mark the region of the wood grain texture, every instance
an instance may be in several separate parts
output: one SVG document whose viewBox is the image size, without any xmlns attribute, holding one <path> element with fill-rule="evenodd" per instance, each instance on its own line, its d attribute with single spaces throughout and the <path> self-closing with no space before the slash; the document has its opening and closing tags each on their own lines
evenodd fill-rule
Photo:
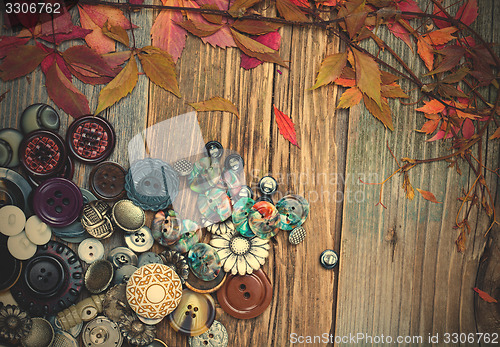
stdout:
<svg viewBox="0 0 500 347">
<path fill-rule="evenodd" d="M 345 200 L 342 228 L 341 253 L 336 335 L 341 336 L 362 333 L 372 336 L 403 336 L 420 335 L 427 340 L 428 334 L 461 332 L 465 333 L 476 332 L 474 313 L 474 286 L 480 258 L 486 242 L 484 235 L 489 226 L 489 220 L 482 211 L 474 210 L 469 219 L 473 224 L 471 233 L 467 238 L 465 254 L 457 253 L 454 242 L 459 232 L 453 228 L 456 214 L 460 205 L 458 200 L 463 186 L 466 192 L 477 177 L 462 164 L 463 173 L 461 177 L 445 163 L 432 163 L 410 170 L 410 179 L 413 186 L 433 192 L 442 204 L 433 204 L 423 199 L 417 192 L 414 201 L 407 200 L 401 187 L 402 177 L 397 175 L 384 186 L 382 201 L 388 207 L 375 206 L 379 196 L 379 186 L 364 186 L 355 181 L 347 180 L 345 191 L 359 189 L 363 194 L 363 199 L 356 201 Z M 350 110 L 346 175 L 363 178 L 375 174 L 368 182 L 380 182 L 398 168 L 386 146 L 388 144 L 397 157 L 424 158 L 436 157 L 447 153 L 447 143 L 423 143 L 424 136 L 413 130 L 421 128 L 422 116 L 414 111 L 415 106 L 406 107 L 395 101 L 392 105 L 395 131 L 391 132 L 373 124 L 378 122 L 361 107 Z M 487 41 L 498 42 L 498 28 L 489 21 L 489 14 L 484 21 L 476 25 Z M 498 167 L 498 143 L 491 142 L 484 151 L 489 166 Z M 418 58 L 403 52 L 404 61 L 410 61 L 410 66 L 417 76 L 424 73 Z M 480 13 L 494 13 L 498 10 L 492 2 L 481 2 Z M 387 35 L 380 33 L 400 55 L 403 51 L 401 43 L 395 43 Z M 492 191 L 496 191 L 497 177 L 487 174 L 487 180 Z M 416 345 L 416 343 L 402 343 L 402 345 Z M 365 340 L 362 344 L 372 344 Z"/>
</svg>

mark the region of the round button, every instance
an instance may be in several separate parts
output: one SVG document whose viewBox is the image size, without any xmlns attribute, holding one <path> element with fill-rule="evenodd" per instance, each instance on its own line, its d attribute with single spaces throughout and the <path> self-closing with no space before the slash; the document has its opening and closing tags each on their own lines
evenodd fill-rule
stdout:
<svg viewBox="0 0 500 347">
<path fill-rule="evenodd" d="M 66 141 L 71 154 L 77 159 L 83 162 L 95 164 L 104 160 L 109 157 L 113 150 L 115 145 L 115 134 L 114 130 L 108 121 L 100 117 L 94 116 L 85 116 L 77 119 L 72 122 L 67 130 Z"/>
<path fill-rule="evenodd" d="M 255 203 L 254 199 L 248 198 L 242 198 L 233 205 L 233 209 L 232 216 L 233 223 L 237 231 L 242 235 L 246 237 L 251 237 L 256 236 L 250 228 L 248 221 L 248 218 L 253 211 L 252 208 Z"/>
<path fill-rule="evenodd" d="M 274 205 L 274 202 L 271 196 L 269 195 L 263 195 L 261 196 L 255 200 L 257 202 L 264 201 Z"/>
<path fill-rule="evenodd" d="M 114 275 L 113 264 L 104 259 L 93 262 L 90 266 L 89 266 L 85 274 L 84 280 L 85 286 L 90 293 L 94 294 L 98 294 L 106 290 L 111 283 Z"/>
<path fill-rule="evenodd" d="M 181 281 L 175 271 L 166 265 L 156 264 L 151 264 L 139 268 L 130 278 L 127 284 L 126 296 L 130 306 L 137 314 L 146 318 L 154 319 L 166 316 L 176 308 L 181 300 L 182 292 L 182 286 Z"/>
<path fill-rule="evenodd" d="M 186 287 L 193 291 L 198 293 L 207 294 L 212 293 L 218 290 L 223 284 L 227 276 L 224 271 L 220 271 L 217 277 L 214 280 L 208 281 L 201 280 L 190 271 L 186 282 L 185 283 Z"/>
<path fill-rule="evenodd" d="M 3 236 L 0 241 L 0 263 L 3 266 L 0 266 L 0 292 L 5 291 L 14 285 L 18 280 L 20 276 L 22 267 L 20 261 L 11 255 L 8 249 L 7 245 L 7 241 Z"/>
<path fill-rule="evenodd" d="M 185 256 L 178 252 L 170 249 L 167 249 L 160 254 L 163 260 L 164 264 L 168 266 L 177 273 L 183 285 L 187 279 L 190 272 L 189 270 L 189 266 L 185 257 Z"/>
<path fill-rule="evenodd" d="M 7 167 L 10 162 L 11 162 L 13 155 L 13 151 L 8 142 L 2 139 L 0 139 L 0 166 L 5 167 Z"/>
<path fill-rule="evenodd" d="M 262 194 L 267 195 L 271 195 L 275 193 L 277 189 L 278 185 L 278 184 L 275 178 L 271 176 L 265 176 L 260 179 L 260 180 L 258 184 L 260 190 Z"/>
<path fill-rule="evenodd" d="M 158 339 L 154 339 L 154 341 L 146 346 L 144 347 L 168 347 L 166 343 Z"/>
<path fill-rule="evenodd" d="M 51 177 L 61 177 L 69 180 L 73 180 L 72 179 L 74 175 L 74 166 L 73 161 L 68 156 L 65 161 L 65 164 L 62 170 Z M 28 175 L 28 178 L 31 184 L 35 187 L 37 187 L 46 180 L 46 177 L 41 178 Z"/>
<path fill-rule="evenodd" d="M 125 236 L 125 241 L 128 247 L 135 252 L 140 253 L 150 250 L 154 243 L 154 240 L 151 231 L 148 227 L 144 226 L 140 229 L 132 233 L 127 233 Z"/>
<path fill-rule="evenodd" d="M 199 230 L 196 230 L 184 232 L 178 242 L 169 247 L 171 248 L 171 249 L 180 253 L 184 253 L 188 252 L 191 247 L 198 243 L 202 235 L 201 229 L 197 229 Z"/>
<path fill-rule="evenodd" d="M 45 129 L 55 131 L 59 130 L 60 124 L 60 119 L 58 114 L 55 109 L 50 106 L 46 104 L 41 103 L 37 103 L 27 107 L 23 112 L 21 116 L 20 122 L 22 131 L 26 134 L 39 129 Z"/>
<path fill-rule="evenodd" d="M 81 242 L 78 248 L 78 254 L 79 258 L 88 264 L 92 263 L 103 258 L 104 254 L 104 247 L 102 243 L 98 240 L 94 238 L 87 238 Z"/>
<path fill-rule="evenodd" d="M 266 201 L 259 201 L 254 204 L 252 208 L 253 211 L 249 215 L 248 221 L 250 228 L 254 234 L 261 238 L 268 239 L 276 235 L 279 231 L 280 215 L 276 208 L 273 204 Z"/>
<path fill-rule="evenodd" d="M 41 220 L 50 226 L 59 227 L 67 226 L 76 221 L 82 211 L 83 203 L 83 199 L 81 191 L 73 182 L 63 178 L 53 178 L 46 181 L 36 189 L 33 197 L 34 205 L 34 211 Z"/>
<path fill-rule="evenodd" d="M 11 205 L 8 205 L 0 208 L 0 232 L 7 236 L 13 236 L 19 234 L 24 229 L 26 221 L 26 217 L 23 211 L 19 207 Z"/>
<path fill-rule="evenodd" d="M 306 235 L 306 230 L 302 227 L 297 227 L 291 231 L 289 235 L 289 242 L 294 245 L 296 245 L 300 243 L 305 239 Z"/>
<path fill-rule="evenodd" d="M 114 231 L 113 225 L 111 219 L 111 209 L 107 203 L 103 201 L 99 200 L 94 200 L 84 205 L 81 219 L 81 223 L 85 230 L 92 236 L 99 239 L 104 239 L 111 236 Z"/>
<path fill-rule="evenodd" d="M 103 303 L 103 311 L 104 315 L 110 319 L 115 322 L 119 322 L 121 316 L 126 315 L 132 314 L 132 311 L 128 304 L 126 297 L 126 283 L 119 283 L 121 284 L 115 285 L 106 291 L 105 297 Z"/>
<path fill-rule="evenodd" d="M 132 201 L 128 200 L 120 200 L 113 205 L 112 212 L 112 218 L 115 224 L 121 229 L 127 232 L 135 232 L 140 230 L 144 226 L 145 222 L 145 213 L 143 209 L 135 205 Z"/>
<path fill-rule="evenodd" d="M 138 267 L 141 267 L 150 264 L 164 264 L 163 259 L 157 254 L 153 252 L 148 252 L 141 254 L 138 258 Z"/>
<path fill-rule="evenodd" d="M 242 157 L 238 154 L 234 153 L 229 155 L 225 158 L 224 165 L 224 166 L 226 170 L 230 170 L 236 173 L 240 172 L 243 170 L 244 166 L 244 161 Z"/>
<path fill-rule="evenodd" d="M 231 202 L 225 190 L 217 188 L 213 188 L 198 196 L 197 206 L 202 216 L 209 221 L 214 223 L 224 221 L 230 217 L 232 212 Z"/>
<path fill-rule="evenodd" d="M 24 271 L 25 279 L 25 283 L 30 287 L 33 292 L 46 297 L 53 297 L 59 292 L 62 287 L 65 280 L 67 280 L 64 269 L 61 263 L 54 258 L 48 255 L 42 255 L 35 258 L 28 264 L 25 273 Z"/>
<path fill-rule="evenodd" d="M 303 224 L 307 218 L 309 213 L 309 204 L 307 200 L 303 197 L 298 195 L 287 195 L 277 202 L 276 207 L 281 217 L 279 218 L 281 219 L 279 225 L 280 229 L 285 230 L 291 230 Z"/>
<path fill-rule="evenodd" d="M 174 170 L 182 177 L 187 176 L 192 172 L 193 168 L 193 164 L 189 161 L 186 159 L 181 159 L 176 162 L 173 165 Z"/>
<path fill-rule="evenodd" d="M 193 273 L 199 278 L 205 281 L 210 281 L 215 279 L 219 274 L 221 270 L 221 262 L 218 254 L 214 248 L 207 244 L 203 243 L 198 243 L 189 249 L 188 258 L 188 263 Z"/>
<path fill-rule="evenodd" d="M 82 340 L 85 346 L 90 347 L 117 347 L 121 346 L 123 342 L 123 338 L 119 328 L 117 324 L 105 317 L 100 316 L 91 321 L 85 325 L 82 334 Z"/>
<path fill-rule="evenodd" d="M 189 343 L 190 347 L 206 347 L 204 346 L 213 347 L 227 347 L 228 343 L 228 334 L 226 328 L 218 321 L 214 321 L 209 330 L 200 335 L 189 338 Z"/>
<path fill-rule="evenodd" d="M 55 333 L 53 344 L 50 346 L 57 347 L 55 346 L 74 347 L 78 347 L 78 341 L 69 333 L 65 331 L 61 330 L 56 330 Z"/>
<path fill-rule="evenodd" d="M 328 250 L 323 251 L 320 256 L 320 262 L 323 267 L 327 269 L 333 269 L 338 263 L 338 256 L 336 252 L 332 250 Z"/>
<path fill-rule="evenodd" d="M 30 176 L 35 178 L 42 179 L 56 175 L 62 172 L 67 161 L 67 153 L 65 145 L 61 137 L 57 134 L 47 130 L 38 130 L 30 133 L 24 138 L 20 145 L 19 152 L 21 163 Z"/>
<path fill-rule="evenodd" d="M 37 317 L 32 319 L 32 326 L 30 330 L 29 334 L 21 339 L 22 346 L 27 347 L 33 347 L 52 346 L 54 338 L 54 330 L 51 324 L 44 318 Z"/>
<path fill-rule="evenodd" d="M 216 312 L 214 299 L 208 294 L 204 294 L 196 293 L 186 288 L 182 293 L 182 298 L 177 308 L 168 317 L 171 327 L 177 332 L 192 336 L 196 336 L 200 335 L 208 330 L 214 321 Z"/>
<path fill-rule="evenodd" d="M 29 213 L 29 209 L 28 198 L 32 190 L 30 185 L 23 176 L 22 176 L 13 170 L 0 167 L 0 207 L 7 205 L 14 205 Z"/>
<path fill-rule="evenodd" d="M 138 315 L 132 314 L 130 315 L 125 315 L 120 318 L 119 324 L 120 330 L 123 336 L 127 341 L 130 345 L 137 346 L 143 346 L 152 342 L 156 334 L 156 329 L 154 324 L 148 324 L 142 321 Z M 151 321 L 155 322 L 158 320 L 153 320 Z"/>
<path fill-rule="evenodd" d="M 126 247 L 116 247 L 110 251 L 108 256 L 108 260 L 113 263 L 114 267 L 118 269 L 125 265 L 129 265 L 138 266 L 138 258 L 136 254 L 130 249 Z"/>
<path fill-rule="evenodd" d="M 113 280 L 113 284 L 117 284 L 128 283 L 128 282 L 130 278 L 138 268 L 136 266 L 132 265 L 124 265 L 116 270 L 114 276 Z"/>
<path fill-rule="evenodd" d="M 14 167 L 19 165 L 19 156 L 21 143 L 23 142 L 23 137 L 22 133 L 15 129 L 10 128 L 0 129 L 0 139 L 4 143 L 3 156 L 3 161 L 7 161 L 6 158 L 10 158 L 6 164 L 9 167 Z"/>
<path fill-rule="evenodd" d="M 89 183 L 90 189 L 96 196 L 99 199 L 107 201 L 117 200 L 121 198 L 125 195 L 125 190 L 124 188 L 126 171 L 117 163 L 109 162 L 103 162 L 94 167 L 94 168 L 91 172 L 89 178 Z"/>
<path fill-rule="evenodd" d="M 212 224 L 211 222 L 207 227 L 206 227 L 209 232 L 216 235 L 220 235 L 224 234 L 228 232 L 231 232 L 235 230 L 235 227 L 233 221 L 229 217 L 226 221 Z"/>
<path fill-rule="evenodd" d="M 34 215 L 29 218 L 26 223 L 25 227 L 26 235 L 31 242 L 37 245 L 43 245 L 47 243 L 51 239 L 52 233 L 50 227 L 46 224 L 40 220 L 38 216 Z"/>
<path fill-rule="evenodd" d="M 173 210 L 169 210 L 166 214 L 163 210 L 156 213 L 152 224 L 152 232 L 153 236 L 160 244 L 164 246 L 168 246 L 173 244 L 177 242 L 181 237 L 182 231 L 182 221 Z"/>
<path fill-rule="evenodd" d="M 242 198 L 248 198 L 252 199 L 254 198 L 254 194 L 252 189 L 248 186 L 246 185 L 242 185 L 236 195 L 232 195 L 231 197 L 233 201 L 237 201 Z"/>
<path fill-rule="evenodd" d="M 230 275 L 222 287 L 217 293 L 218 301 L 224 311 L 235 318 L 242 319 L 248 319 L 256 317 L 264 312 L 271 302 L 272 296 L 272 287 L 267 275 L 260 269 L 251 274 L 243 276 L 236 276 Z"/>
<path fill-rule="evenodd" d="M 205 146 L 207 153 L 211 158 L 216 159 L 220 159 L 222 156 L 224 151 L 221 143 L 217 141 L 209 141 Z"/>
<path fill-rule="evenodd" d="M 35 254 L 37 250 L 37 246 L 28 239 L 25 232 L 24 231 L 14 236 L 9 236 L 7 243 L 8 249 L 11 255 L 17 259 L 22 260 L 26 260 L 30 258 Z"/>
<path fill-rule="evenodd" d="M 208 190 L 217 185 L 220 180 L 221 172 L 221 168 L 219 162 L 208 157 L 203 157 L 194 163 L 193 169 L 191 173 L 188 178 L 188 182 L 191 190 L 197 193 L 204 193 Z"/>
</svg>

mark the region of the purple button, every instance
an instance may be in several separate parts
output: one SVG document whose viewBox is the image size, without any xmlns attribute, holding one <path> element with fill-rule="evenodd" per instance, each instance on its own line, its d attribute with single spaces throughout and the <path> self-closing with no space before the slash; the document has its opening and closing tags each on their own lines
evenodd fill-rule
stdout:
<svg viewBox="0 0 500 347">
<path fill-rule="evenodd" d="M 76 221 L 80 214 L 83 206 L 83 198 L 80 190 L 72 181 L 62 178 L 52 178 L 42 183 L 36 190 L 33 197 L 33 208 L 35 213 L 42 221 L 51 226 L 58 227 L 65 227 Z"/>
</svg>

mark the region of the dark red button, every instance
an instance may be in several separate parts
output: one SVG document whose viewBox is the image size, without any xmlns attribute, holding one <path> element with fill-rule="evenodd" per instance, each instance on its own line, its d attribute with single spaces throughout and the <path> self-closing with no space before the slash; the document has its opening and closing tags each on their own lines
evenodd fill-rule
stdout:
<svg viewBox="0 0 500 347">
<path fill-rule="evenodd" d="M 52 178 L 42 183 L 35 191 L 33 198 L 33 208 L 35 213 L 42 221 L 51 226 L 58 227 L 62 227 L 67 226 L 76 221 L 82 211 L 83 203 L 83 197 L 81 191 L 73 182 L 63 178 Z"/>
<path fill-rule="evenodd" d="M 217 297 L 220 305 L 225 312 L 234 317 L 240 319 L 250 319 L 256 317 L 264 312 L 271 302 L 273 290 L 269 279 L 261 268 L 251 274 L 243 276 L 235 275 L 237 276 L 230 275 L 217 293 Z"/>
<path fill-rule="evenodd" d="M 74 165 L 73 160 L 69 157 L 66 158 L 65 166 L 64 166 L 62 171 L 57 174 L 56 177 L 60 177 L 65 178 L 71 181 L 74 175 Z M 32 176 L 28 176 L 28 178 L 30 182 L 34 187 L 38 187 L 45 179 L 41 178 L 36 178 Z"/>
<path fill-rule="evenodd" d="M 104 162 L 97 165 L 91 172 L 89 178 L 89 183 L 90 189 L 96 196 L 99 199 L 108 201 L 120 199 L 125 195 L 125 190 L 124 188 L 126 172 L 120 165 L 113 162 Z"/>
<path fill-rule="evenodd" d="M 111 125 L 103 118 L 95 116 L 85 116 L 73 121 L 69 127 L 67 132 L 66 141 L 71 154 L 78 160 L 88 163 L 98 163 L 109 157 L 113 150 L 115 145 L 115 132 Z"/>
<path fill-rule="evenodd" d="M 28 134 L 23 140 L 20 145 L 19 153 L 19 157 L 22 165 L 29 175 L 39 179 L 44 179 L 58 175 L 63 170 L 66 163 L 67 153 L 66 147 L 61 137 L 55 133 L 47 130 L 37 130 Z"/>
</svg>

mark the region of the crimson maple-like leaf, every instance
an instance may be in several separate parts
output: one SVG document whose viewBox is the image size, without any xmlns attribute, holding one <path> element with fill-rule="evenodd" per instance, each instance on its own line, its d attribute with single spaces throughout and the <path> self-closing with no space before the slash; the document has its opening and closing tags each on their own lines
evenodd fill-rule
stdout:
<svg viewBox="0 0 500 347">
<path fill-rule="evenodd" d="M 275 105 L 273 105 L 275 120 L 277 124 L 280 134 L 287 140 L 292 144 L 300 148 L 297 141 L 296 134 L 295 126 L 290 117 L 285 114 L 278 109 Z"/>
<path fill-rule="evenodd" d="M 361 93 L 357 87 L 352 87 L 343 92 L 338 103 L 337 108 L 349 108 L 356 105 L 360 102 L 363 97 L 362 93 Z"/>
<path fill-rule="evenodd" d="M 466 0 L 463 5 L 459 8 L 455 17 L 455 19 L 459 20 L 463 23 L 469 26 L 475 21 L 478 15 L 478 7 L 477 0 Z"/>
<path fill-rule="evenodd" d="M 77 39 L 84 39 L 88 34 L 92 33 L 92 30 L 83 28 L 79 26 L 73 26 L 69 33 L 58 33 L 54 35 L 51 34 L 43 36 L 37 37 L 47 42 L 54 43 L 57 45 L 65 41 Z"/>
<path fill-rule="evenodd" d="M 487 293 L 483 291 L 476 287 L 473 288 L 473 289 L 480 297 L 480 298 L 489 303 L 497 303 L 498 301 L 492 297 Z"/>
<path fill-rule="evenodd" d="M 238 109 L 232 102 L 226 99 L 217 96 L 210 99 L 203 101 L 195 103 L 187 103 L 191 106 L 198 112 L 209 111 L 220 111 L 229 112 L 235 114 L 239 119 L 239 114 Z"/>
<path fill-rule="evenodd" d="M 432 202 L 436 203 L 440 203 L 442 202 L 438 202 L 436 198 L 433 193 L 432 193 L 428 191 L 422 190 L 418 188 L 415 189 L 425 198 L 423 199 L 425 199 Z"/>
<path fill-rule="evenodd" d="M 161 11 L 155 20 L 151 30 L 152 44 L 170 54 L 175 62 L 178 60 L 185 46 L 186 42 L 187 31 L 174 23 L 183 21 L 182 13 L 178 11 Z M 164 5 L 176 6 L 180 6 L 179 1 L 177 0 L 171 0 L 169 1 L 164 1 Z"/>
<path fill-rule="evenodd" d="M 407 29 L 397 22 L 395 22 L 391 24 L 387 24 L 389 29 L 392 34 L 400 39 L 413 51 L 412 43 L 410 38 L 410 34 L 407 30 Z M 410 24 L 405 21 L 408 26 Z M 402 21 L 404 21 L 403 18 Z"/>
<path fill-rule="evenodd" d="M 77 46 L 73 46 L 67 49 L 62 55 L 67 64 L 70 71 L 74 75 L 80 80 L 85 83 L 95 85 L 109 83 L 116 74 L 103 58 L 93 50 L 86 46 L 79 45 Z"/>
<path fill-rule="evenodd" d="M 181 97 L 180 91 L 178 85 L 174 62 L 171 56 L 167 53 L 158 48 L 152 46 L 148 46 L 142 48 L 139 52 L 138 56 L 141 62 L 144 71 L 151 81 L 166 90 L 171 92 L 178 97 Z"/>
<path fill-rule="evenodd" d="M 352 51 L 354 56 L 355 62 L 356 84 L 359 89 L 366 95 L 375 101 L 378 106 L 382 109 L 381 88 L 381 78 L 380 69 L 374 59 L 363 52 L 353 49 Z"/>
<path fill-rule="evenodd" d="M 64 74 L 59 67 L 58 64 L 53 64 L 47 71 L 45 75 L 45 85 L 49 96 L 55 104 L 65 112 L 76 118 L 90 113 L 89 105 L 87 99 L 71 82 Z"/>
<path fill-rule="evenodd" d="M 61 71 L 70 82 L 72 81 L 72 75 L 66 63 L 62 57 L 57 53 L 53 51 L 41 62 L 41 69 L 44 74 L 47 75 L 48 70 L 51 68 L 53 64 L 57 64 L 59 68 Z"/>
<path fill-rule="evenodd" d="M 434 17 L 434 22 L 438 28 L 443 28 L 451 26 L 451 25 L 448 21 L 435 18 Z M 433 15 L 436 16 L 444 18 L 442 19 L 447 19 L 447 15 L 440 10 L 438 6 L 434 5 L 433 11 Z"/>
<path fill-rule="evenodd" d="M 43 60 L 48 54 L 48 53 L 39 47 L 32 45 L 23 45 L 11 49 L 6 57 L 0 65 L 0 78 L 5 81 L 11 80 L 31 73 Z"/>
<path fill-rule="evenodd" d="M 272 49 L 277 50 L 279 49 L 281 41 L 281 35 L 276 31 L 263 35 L 250 37 L 253 39 Z M 251 57 L 242 52 L 241 55 L 241 61 L 240 66 L 245 69 L 250 69 L 254 68 L 263 63 L 262 61 L 256 58 Z"/>
<path fill-rule="evenodd" d="M 70 14 L 65 6 L 61 6 L 61 13 L 59 15 L 55 16 L 48 14 L 43 14 L 41 17 L 41 30 L 39 34 L 40 36 L 44 36 L 56 34 L 63 33 L 69 34 L 74 27 Z"/>
</svg>

